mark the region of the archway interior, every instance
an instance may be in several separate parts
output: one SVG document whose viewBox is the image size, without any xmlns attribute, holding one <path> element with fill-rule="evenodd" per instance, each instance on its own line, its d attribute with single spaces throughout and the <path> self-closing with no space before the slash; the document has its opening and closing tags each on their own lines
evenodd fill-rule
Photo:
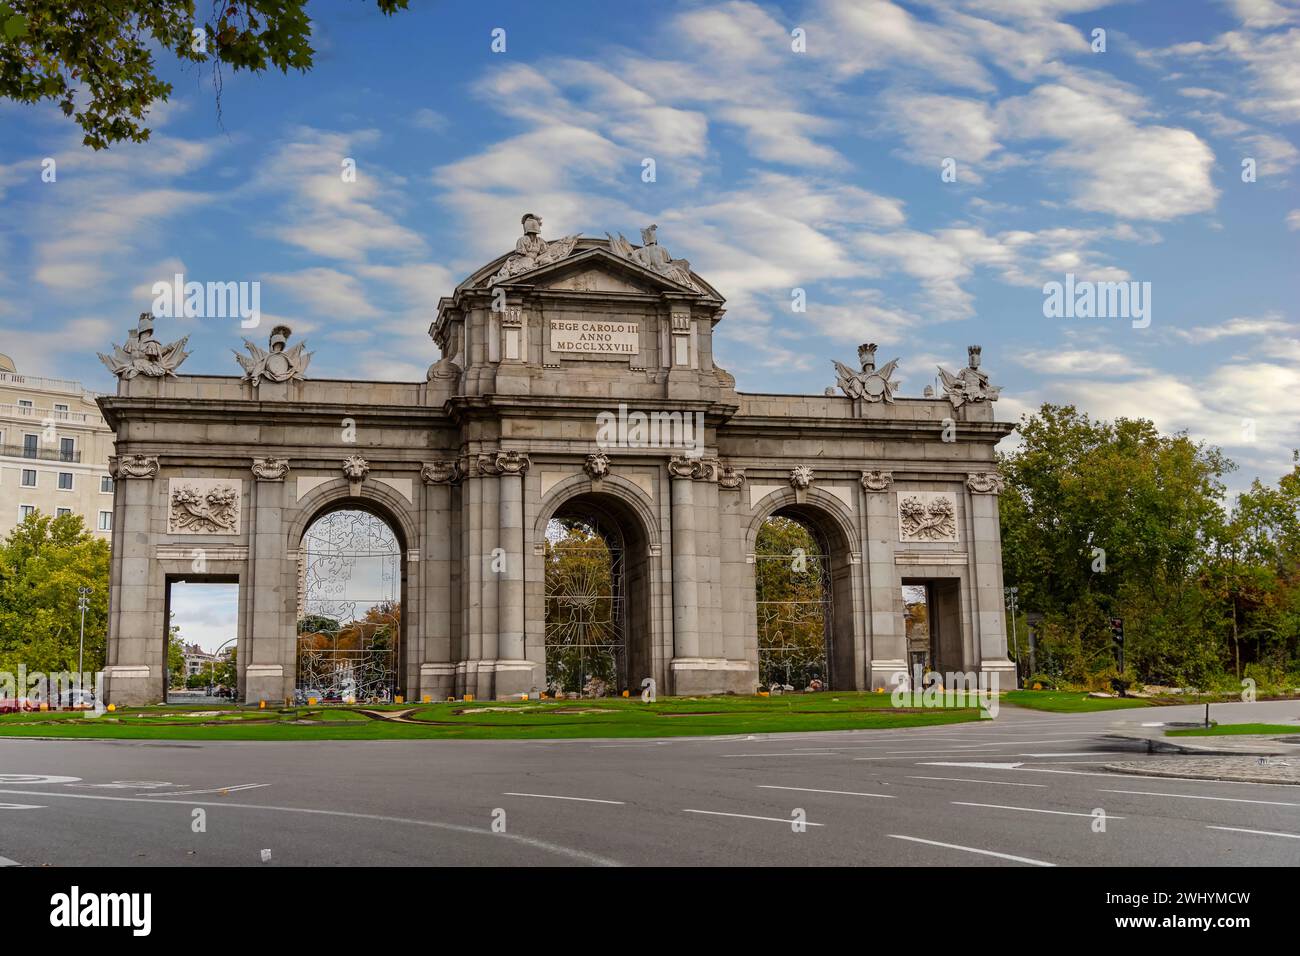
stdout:
<svg viewBox="0 0 1300 956">
<path fill-rule="evenodd" d="M 625 560 L 623 537 L 618 527 L 592 510 L 570 509 L 547 522 L 545 549 L 545 639 L 547 688 L 553 693 L 605 696 L 628 687 Z"/>
<path fill-rule="evenodd" d="M 757 614 L 759 679 L 761 688 L 776 686 L 797 690 L 829 688 L 834 664 L 833 641 L 832 560 L 826 540 L 813 525 L 792 515 L 779 512 L 764 520 L 755 540 L 755 579 Z"/>
<path fill-rule="evenodd" d="M 356 701 L 388 701 L 400 692 L 401 672 L 400 661 L 403 560 L 401 546 L 390 524 L 372 512 L 347 508 L 328 512 L 315 519 L 303 535 L 298 559 L 297 659 L 296 692 L 300 699 Z"/>
<path fill-rule="evenodd" d="M 919 667 L 922 673 L 929 671 L 934 661 L 932 604 L 929 583 L 904 583 L 902 587 L 909 676 Z"/>
</svg>

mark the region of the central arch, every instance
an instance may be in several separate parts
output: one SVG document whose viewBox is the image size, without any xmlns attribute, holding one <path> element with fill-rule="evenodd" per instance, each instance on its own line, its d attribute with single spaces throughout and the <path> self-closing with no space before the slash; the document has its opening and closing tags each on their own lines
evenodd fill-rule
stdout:
<svg viewBox="0 0 1300 956">
<path fill-rule="evenodd" d="M 404 645 L 405 549 L 397 527 L 373 508 L 354 501 L 338 501 L 318 511 L 304 529 L 298 551 L 295 677 L 295 694 L 303 699 L 389 701 L 404 692 L 404 670 L 401 664 Z"/>
<path fill-rule="evenodd" d="M 547 519 L 544 535 L 544 650 L 547 690 L 568 694 L 615 695 L 640 688 L 642 678 L 654 675 L 651 645 L 650 582 L 650 549 L 644 527 L 633 509 L 620 498 L 606 493 L 587 491 L 562 500 Z"/>
<path fill-rule="evenodd" d="M 836 500 L 785 493 L 772 496 L 749 529 L 752 560 L 753 623 L 760 687 L 789 684 L 799 691 L 811 686 L 839 690 L 856 689 L 864 684 L 855 616 L 855 541 Z"/>
</svg>

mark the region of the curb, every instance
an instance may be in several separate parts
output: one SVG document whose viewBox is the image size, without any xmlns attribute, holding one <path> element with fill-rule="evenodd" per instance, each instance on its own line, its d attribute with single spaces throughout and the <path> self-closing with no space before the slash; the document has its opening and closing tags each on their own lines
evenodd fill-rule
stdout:
<svg viewBox="0 0 1300 956">
<path fill-rule="evenodd" d="M 1253 776 L 1248 778 L 1242 775 L 1229 775 L 1206 773 L 1197 773 L 1187 770 L 1177 771 L 1145 767 L 1130 767 L 1117 764 L 1105 764 L 1103 769 L 1116 773 L 1141 776 L 1196 780 L 1262 784 L 1300 787 L 1300 780 L 1275 777 L 1267 777 Z"/>
</svg>

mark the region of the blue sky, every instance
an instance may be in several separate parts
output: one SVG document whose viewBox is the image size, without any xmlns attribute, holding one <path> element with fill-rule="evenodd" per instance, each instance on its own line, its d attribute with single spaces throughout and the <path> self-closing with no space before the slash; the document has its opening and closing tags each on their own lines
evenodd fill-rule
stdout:
<svg viewBox="0 0 1300 956">
<path fill-rule="evenodd" d="M 181 271 L 192 281 L 261 281 L 263 326 L 247 334 L 234 320 L 165 320 L 159 338 L 191 337 L 186 373 L 239 374 L 229 349 L 285 320 L 316 352 L 312 376 L 419 379 L 439 354 L 425 333 L 438 299 L 475 268 L 512 247 L 524 210 L 544 216 L 544 235 L 624 233 L 658 222 L 660 242 L 728 296 L 714 350 L 744 391 L 819 391 L 835 381 L 831 358 L 852 363 L 860 341 L 880 342 L 882 362 L 900 356 L 903 394 L 918 395 L 940 364 L 960 366 L 968 343 L 983 344 L 984 366 L 1004 388 L 998 411 L 1009 420 L 1047 400 L 1076 403 L 1097 416 L 1140 415 L 1222 446 L 1241 466 L 1232 487 L 1282 475 L 1300 438 L 1300 319 L 1298 315 L 1300 16 L 1299 0 L 947 0 L 824 0 L 784 4 L 430 4 L 387 19 L 361 0 L 314 2 L 317 65 L 308 75 L 226 75 L 219 118 L 210 74 L 158 57 L 175 93 L 155 110 L 152 141 L 93 153 L 56 109 L 0 104 L 0 343 L 26 373 L 73 377 L 104 391 L 114 383 L 96 359 L 151 305 L 151 284 Z M 1071 272 L 1079 279 L 1151 282 L 1151 326 L 1136 330 L 1128 320 L 1044 318 L 1042 286 Z M 41 182 L 43 158 L 57 160 L 57 182 Z M 342 159 L 356 159 L 357 182 L 341 182 Z M 807 312 L 791 312 L 794 287 L 806 289 Z M 944 158 L 956 160 L 957 182 L 941 181 Z M 1242 182 L 1242 159 L 1255 159 L 1257 181 Z M 505 29 L 506 52 L 491 51 L 493 29 Z M 642 182 L 643 159 L 655 159 L 656 182 Z M 1095 28 L 1105 29 L 1105 53 L 1090 49 Z M 806 52 L 791 50 L 795 27 L 806 35 Z"/>
</svg>

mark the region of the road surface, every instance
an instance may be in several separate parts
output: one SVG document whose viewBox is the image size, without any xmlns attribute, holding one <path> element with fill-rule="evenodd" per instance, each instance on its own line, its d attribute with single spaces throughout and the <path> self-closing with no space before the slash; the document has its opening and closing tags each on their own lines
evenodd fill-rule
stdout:
<svg viewBox="0 0 1300 956">
<path fill-rule="evenodd" d="M 535 741 L 197 742 L 0 739 L 0 864 L 38 866 L 672 865 L 1071 866 L 1299 865 L 1300 861 L 1300 787 L 1118 775 L 1103 768 L 1113 760 L 1177 761 L 1104 736 L 1106 727 L 1134 710 L 1063 716 L 1004 707 L 996 721 L 922 728 L 718 738 Z M 1300 704 L 1285 702 L 1216 706 L 1217 720 L 1285 722 L 1300 716 Z M 1152 720 L 1196 720 L 1203 711 L 1194 707 L 1141 711 Z"/>
</svg>

